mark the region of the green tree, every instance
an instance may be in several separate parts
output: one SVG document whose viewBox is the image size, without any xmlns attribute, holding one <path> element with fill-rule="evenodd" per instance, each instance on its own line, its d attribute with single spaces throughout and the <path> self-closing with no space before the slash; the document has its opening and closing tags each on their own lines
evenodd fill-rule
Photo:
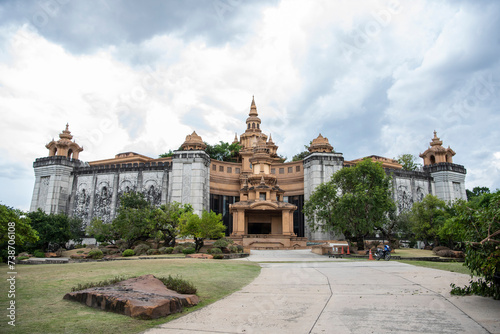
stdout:
<svg viewBox="0 0 500 334">
<path fill-rule="evenodd" d="M 15 246 L 22 246 L 28 243 L 36 243 L 39 239 L 38 232 L 32 227 L 30 218 L 24 215 L 21 211 L 8 207 L 4 205 L 0 205 L 0 245 L 6 245 L 11 238 L 10 235 L 14 235 Z M 9 235 L 9 231 L 15 233 Z M 1 249 L 7 249 L 6 246 Z"/>
<path fill-rule="evenodd" d="M 39 233 L 39 240 L 32 244 L 31 243 L 33 249 L 41 249 L 44 251 L 56 250 L 59 248 L 64 246 L 72 237 L 70 226 L 69 217 L 62 213 L 56 214 L 48 214 L 40 209 L 36 210 L 38 211 L 30 212 L 26 215 L 31 219 L 31 226 Z"/>
<path fill-rule="evenodd" d="M 226 142 L 220 141 L 218 144 L 212 145 L 205 143 L 207 147 L 206 146 L 205 152 L 209 155 L 211 159 L 222 161 L 237 161 L 237 160 L 241 147 L 238 143 L 234 143 L 230 144 Z"/>
<path fill-rule="evenodd" d="M 469 268 L 472 274 L 480 277 L 479 281 L 473 282 L 466 288 L 454 288 L 451 293 L 464 294 L 472 293 L 486 296 L 490 296 L 496 299 L 500 299 L 500 285 L 494 283 L 494 277 L 500 275 L 500 190 L 492 194 L 486 192 L 469 202 L 461 201 L 454 202 L 454 215 L 446 221 L 446 232 L 459 240 L 462 240 L 465 244 L 465 260 L 464 265 Z"/>
<path fill-rule="evenodd" d="M 474 187 L 471 191 L 467 189 L 466 192 L 467 200 L 470 201 L 474 199 L 479 197 L 484 194 L 488 194 L 490 193 L 490 189 L 486 187 Z"/>
<path fill-rule="evenodd" d="M 201 217 L 196 214 L 189 212 L 184 213 L 181 218 L 180 225 L 180 235 L 186 237 L 193 237 L 195 241 L 195 249 L 197 253 L 204 245 L 204 239 L 212 239 L 224 237 L 224 232 L 226 228 L 222 222 L 222 215 L 214 213 L 213 211 L 208 212 L 203 210 Z"/>
<path fill-rule="evenodd" d="M 175 247 L 176 239 L 180 232 L 179 226 L 182 215 L 188 212 L 192 213 L 193 209 L 190 204 L 183 204 L 176 202 L 161 205 L 160 208 L 153 209 L 152 214 L 153 230 L 152 235 L 158 240 L 164 240 L 164 247 Z"/>
<path fill-rule="evenodd" d="M 298 161 L 303 160 L 311 153 L 307 150 L 306 150 L 297 154 L 292 157 L 292 161 Z"/>
<path fill-rule="evenodd" d="M 122 195 L 120 199 L 120 206 L 118 210 L 116 218 L 112 221 L 112 229 L 116 232 L 119 237 L 127 243 L 127 247 L 129 248 L 133 245 L 135 241 L 147 239 L 151 233 L 153 228 L 152 227 L 151 213 L 152 209 L 150 203 L 144 198 L 143 194 L 135 192 L 130 192 Z"/>
<path fill-rule="evenodd" d="M 380 163 L 373 162 L 369 159 L 365 159 L 352 168 L 344 168 L 333 175 L 331 180 L 318 186 L 304 206 L 304 212 L 309 221 L 312 228 L 317 229 L 330 230 L 344 234 L 347 240 L 356 242 L 359 250 L 364 248 L 364 237 L 374 231 L 376 227 L 381 228 L 387 221 L 387 214 L 394 206 L 390 192 L 391 178 L 387 176 Z"/>
<path fill-rule="evenodd" d="M 399 164 L 403 165 L 402 166 L 402 169 L 408 171 L 414 171 L 420 168 L 421 164 L 417 162 L 418 158 L 415 156 L 411 154 L 401 154 L 394 160 L 397 160 Z"/>
<path fill-rule="evenodd" d="M 444 201 L 439 199 L 435 196 L 429 194 L 420 202 L 414 203 L 411 210 L 410 219 L 412 224 L 411 228 L 417 240 L 421 240 L 426 244 L 433 242 L 435 246 L 439 245 L 440 240 L 439 237 L 439 233 L 444 225 L 447 218 L 448 218 L 447 205 Z"/>
<path fill-rule="evenodd" d="M 174 153 L 171 149 L 167 152 L 159 155 L 159 158 L 164 158 L 173 156 Z"/>
<path fill-rule="evenodd" d="M 68 218 L 69 222 L 69 226 L 71 237 L 72 240 L 76 243 L 82 243 L 83 239 L 85 236 L 85 224 L 81 218 L 75 217 L 70 217 Z"/>
<path fill-rule="evenodd" d="M 118 234 L 114 229 L 113 223 L 104 223 L 101 218 L 96 217 L 92 219 L 89 225 L 86 229 L 88 235 L 93 237 L 99 242 L 104 242 L 113 243 L 120 238 Z"/>
</svg>

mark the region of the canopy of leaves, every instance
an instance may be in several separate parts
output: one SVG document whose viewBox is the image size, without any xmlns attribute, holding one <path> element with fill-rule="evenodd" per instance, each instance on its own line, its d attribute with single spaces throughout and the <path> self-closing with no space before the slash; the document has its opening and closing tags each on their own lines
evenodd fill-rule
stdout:
<svg viewBox="0 0 500 334">
<path fill-rule="evenodd" d="M 159 158 L 165 158 L 173 156 L 174 153 L 171 149 L 167 152 L 159 155 Z"/>
<path fill-rule="evenodd" d="M 347 240 L 356 241 L 359 249 L 364 247 L 364 237 L 387 222 L 387 213 L 395 207 L 390 192 L 391 178 L 387 176 L 380 163 L 373 162 L 369 159 L 365 159 L 352 168 L 344 168 L 334 174 L 331 180 L 318 186 L 304 206 L 304 212 L 313 229 L 331 230 L 344 234 Z"/>
<path fill-rule="evenodd" d="M 401 154 L 395 159 L 399 162 L 398 163 L 402 165 L 402 169 L 408 171 L 414 171 L 420 168 L 421 164 L 417 162 L 418 158 L 415 156 L 411 154 Z"/>
<path fill-rule="evenodd" d="M 224 237 L 224 232 L 226 229 L 222 222 L 222 215 L 212 211 L 208 212 L 203 210 L 201 217 L 190 212 L 186 212 L 181 218 L 180 227 L 180 235 L 186 237 L 192 237 L 195 239 L 196 251 L 203 247 L 204 239 L 215 239 Z"/>
<path fill-rule="evenodd" d="M 467 189 L 466 192 L 467 200 L 470 201 L 474 199 L 475 198 L 479 197 L 484 194 L 488 194 L 490 193 L 490 189 L 486 187 L 474 187 L 472 191 L 471 191 Z"/>
<path fill-rule="evenodd" d="M 14 223 L 15 239 L 14 238 L 16 246 L 21 246 L 27 243 L 36 243 L 39 239 L 38 232 L 31 227 L 31 222 L 30 218 L 25 216 L 21 211 L 8 207 L 4 205 L 0 205 L 0 244 L 6 243 L 9 239 L 9 223 Z"/>
<path fill-rule="evenodd" d="M 175 247 L 176 238 L 180 232 L 180 228 L 179 226 L 182 215 L 186 213 L 192 213 L 194 208 L 189 204 L 183 204 L 176 202 L 175 202 L 162 205 L 158 208 L 152 210 L 152 217 L 153 229 L 152 234 L 158 241 L 163 240 L 165 247 Z"/>
<path fill-rule="evenodd" d="M 484 281 L 472 284 L 467 291 L 471 292 L 500 299 L 500 286 L 494 284 L 494 276 L 500 274 L 500 190 L 492 194 L 486 192 L 476 197 L 471 201 L 467 202 L 463 201 L 458 201 L 453 204 L 453 216 L 447 220 L 444 228 L 441 233 L 452 237 L 465 243 L 465 251 L 466 255 L 464 264 L 470 269 L 472 274 L 481 276 Z"/>
<path fill-rule="evenodd" d="M 310 154 L 310 152 L 306 150 L 307 151 L 303 151 L 297 154 L 292 157 L 292 161 L 297 161 L 304 160 L 306 156 Z"/>
<path fill-rule="evenodd" d="M 205 151 L 209 155 L 211 159 L 222 161 L 236 162 L 238 158 L 241 147 L 238 143 L 234 143 L 230 144 L 226 142 L 220 141 L 218 144 L 212 145 L 205 143 L 207 146 Z"/>
<path fill-rule="evenodd" d="M 135 192 L 130 192 L 122 195 L 120 199 L 120 206 L 116 217 L 112 223 L 112 228 L 120 237 L 122 239 L 127 242 L 129 248 L 134 242 L 138 240 L 147 239 L 152 230 L 151 209 L 152 211 L 151 204 L 144 198 L 143 194 Z"/>
<path fill-rule="evenodd" d="M 31 219 L 31 226 L 38 232 L 39 240 L 32 244 L 32 249 L 41 249 L 45 251 L 51 250 L 55 250 L 65 245 L 72 237 L 68 216 L 62 213 L 56 214 L 48 214 L 40 209 L 36 210 L 38 211 L 30 212 L 26 215 Z"/>
<path fill-rule="evenodd" d="M 429 194 L 420 202 L 414 203 L 411 211 L 410 218 L 412 226 L 412 230 L 416 238 L 423 241 L 427 244 L 434 243 L 434 246 L 438 246 L 440 241 L 439 232 L 444 225 L 447 218 L 448 218 L 447 205 L 444 201 L 439 199 L 435 196 Z"/>
</svg>

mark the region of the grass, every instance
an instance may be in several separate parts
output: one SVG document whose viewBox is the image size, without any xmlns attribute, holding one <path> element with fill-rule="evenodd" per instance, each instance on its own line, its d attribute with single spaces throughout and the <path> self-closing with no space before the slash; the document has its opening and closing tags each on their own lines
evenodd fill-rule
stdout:
<svg viewBox="0 0 500 334">
<path fill-rule="evenodd" d="M 179 314 L 156 320 L 139 320 L 122 315 L 91 308 L 76 302 L 63 300 L 63 296 L 74 286 L 95 281 L 108 280 L 118 276 L 140 276 L 148 273 L 157 276 L 179 275 L 184 279 L 193 283 L 201 300 L 199 305 L 185 310 L 183 314 L 205 306 L 238 290 L 252 281 L 261 272 L 258 264 L 246 261 L 229 261 L 186 259 L 172 259 L 170 260 L 140 260 L 41 265 L 17 265 L 16 292 L 16 327 L 8 326 L 5 320 L 0 323 L 0 332 L 17 333 L 110 333 L 114 332 L 125 333 L 137 333 L 180 316 Z M 9 300 L 6 293 L 0 293 L 0 304 L 3 309 Z M 4 279 L 0 281 L 0 291 L 8 291 L 7 281 Z M 8 271 L 6 265 L 0 265 L 0 270 L 4 273 Z"/>
<path fill-rule="evenodd" d="M 398 260 L 398 262 L 404 263 L 412 265 L 436 269 L 465 274 L 470 275 L 471 273 L 469 269 L 462 264 L 464 263 L 456 262 L 445 262 L 423 261 L 412 261 Z"/>
<path fill-rule="evenodd" d="M 425 250 L 409 248 L 398 248 L 400 249 L 395 249 L 392 255 L 397 256 L 401 256 L 402 258 L 409 257 L 438 257 L 430 250 Z"/>
</svg>

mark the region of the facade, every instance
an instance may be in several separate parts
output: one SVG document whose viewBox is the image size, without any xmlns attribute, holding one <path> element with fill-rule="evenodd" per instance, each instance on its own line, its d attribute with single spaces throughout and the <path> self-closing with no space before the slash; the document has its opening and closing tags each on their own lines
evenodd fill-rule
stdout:
<svg viewBox="0 0 500 334">
<path fill-rule="evenodd" d="M 301 161 L 282 163 L 277 153 L 278 147 L 262 130 L 255 101 L 252 101 L 245 131 L 233 140 L 241 146 L 236 162 L 213 161 L 205 151 L 206 146 L 201 137 L 194 132 L 187 136 L 180 149 L 170 157 L 155 159 L 132 152 L 120 153 L 111 159 L 89 162 L 84 162 L 78 159 L 83 149 L 73 140 L 67 124 L 58 141 L 53 140 L 46 146 L 50 156 L 36 159 L 34 169 L 36 178 L 30 210 L 35 211 L 39 208 L 48 213 L 64 212 L 69 215 L 79 217 L 88 223 L 96 216 L 109 223 L 116 214 L 121 194 L 131 191 L 142 192 L 149 201 L 157 206 L 176 201 L 184 204 L 190 203 L 198 215 L 204 210 L 210 210 L 222 214 L 224 223 L 227 227 L 226 233 L 238 243 L 250 248 L 290 248 L 305 247 L 306 241 L 333 240 L 339 238 L 331 233 L 311 231 L 302 211 L 303 205 L 318 185 L 329 180 L 334 173 L 344 167 L 354 165 L 363 159 L 345 161 L 342 153 L 334 152 L 327 138 L 320 135 L 311 142 L 308 155 Z M 435 131 L 429 149 L 420 155 L 424 161 L 424 167 L 419 171 L 404 171 L 396 160 L 375 156 L 369 156 L 374 161 L 381 162 L 387 173 L 393 176 L 393 195 L 399 211 L 405 211 L 429 193 L 447 201 L 465 198 L 465 168 L 452 162 L 455 152 L 449 148 L 445 149 Z"/>
</svg>

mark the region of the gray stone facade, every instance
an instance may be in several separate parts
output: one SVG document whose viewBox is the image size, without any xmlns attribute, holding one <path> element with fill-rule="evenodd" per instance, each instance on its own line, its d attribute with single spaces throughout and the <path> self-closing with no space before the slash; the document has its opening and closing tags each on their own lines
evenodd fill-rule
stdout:
<svg viewBox="0 0 500 334">
<path fill-rule="evenodd" d="M 39 208 L 48 213 L 62 212 L 72 216 L 81 217 L 87 224 L 95 217 L 99 217 L 106 222 L 110 222 L 115 216 L 120 203 L 121 194 L 131 191 L 141 192 L 152 203 L 157 206 L 175 201 L 185 204 L 190 203 L 197 214 L 201 214 L 202 210 L 210 210 L 210 159 L 205 151 L 175 151 L 171 162 L 159 162 L 90 166 L 82 161 L 60 156 L 54 156 L 36 159 L 34 163 L 35 183 L 30 210 L 34 211 Z M 451 163 L 440 163 L 425 167 L 420 171 L 406 171 L 386 168 L 386 173 L 394 178 L 392 192 L 399 212 L 410 209 L 415 202 L 420 202 L 428 193 L 446 201 L 453 201 L 457 199 L 466 199 L 465 188 L 465 178 L 466 172 L 465 167 Z M 304 177 L 304 200 L 307 201 L 318 185 L 329 180 L 333 174 L 343 168 L 344 159 L 342 153 L 320 153 L 316 152 L 307 156 L 303 163 Z M 334 234 L 319 231 L 315 232 L 309 228 L 309 222 L 304 221 L 304 236 L 311 240 L 328 240 L 339 239 Z"/>
</svg>

